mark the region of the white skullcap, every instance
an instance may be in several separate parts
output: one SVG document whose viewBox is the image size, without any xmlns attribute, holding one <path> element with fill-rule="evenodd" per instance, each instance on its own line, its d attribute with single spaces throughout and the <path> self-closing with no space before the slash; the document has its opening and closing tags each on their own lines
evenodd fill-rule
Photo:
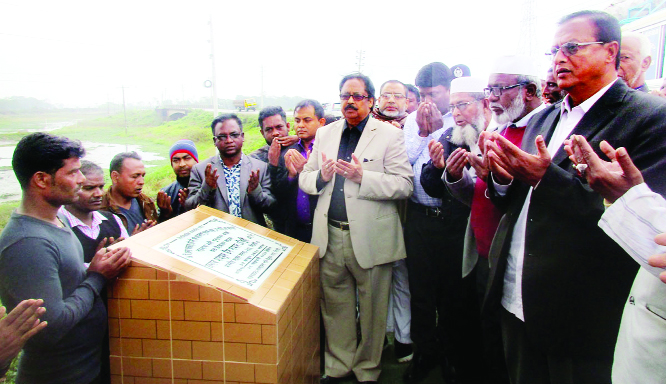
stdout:
<svg viewBox="0 0 666 384">
<path fill-rule="evenodd" d="M 491 74 L 506 74 L 530 76 L 540 78 L 540 71 L 537 69 L 533 59 L 527 56 L 519 55 L 513 55 L 511 56 L 503 56 L 496 59 L 490 71 Z"/>
<path fill-rule="evenodd" d="M 450 92 L 451 94 L 456 93 L 483 93 L 484 89 L 487 85 L 487 81 L 479 78 L 471 77 L 460 77 L 454 79 L 451 81 Z"/>
</svg>

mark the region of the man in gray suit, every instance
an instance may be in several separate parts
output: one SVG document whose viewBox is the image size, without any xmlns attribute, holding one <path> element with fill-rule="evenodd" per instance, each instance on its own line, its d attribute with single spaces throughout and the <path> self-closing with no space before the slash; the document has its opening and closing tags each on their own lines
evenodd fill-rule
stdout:
<svg viewBox="0 0 666 384">
<path fill-rule="evenodd" d="M 271 191 L 271 183 L 266 163 L 242 154 L 242 148 L 244 137 L 241 120 L 234 114 L 224 114 L 214 119 L 211 125 L 213 136 L 213 141 L 219 153 L 194 166 L 192 170 L 189 185 L 190 194 L 185 203 L 186 210 L 195 208 L 202 204 L 231 214 L 259 224 L 265 225 L 262 213 L 274 203 L 275 199 Z"/>
</svg>

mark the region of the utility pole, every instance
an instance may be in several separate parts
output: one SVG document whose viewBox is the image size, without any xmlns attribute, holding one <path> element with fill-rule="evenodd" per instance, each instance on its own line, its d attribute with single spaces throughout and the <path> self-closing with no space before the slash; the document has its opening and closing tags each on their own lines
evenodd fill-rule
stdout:
<svg viewBox="0 0 666 384">
<path fill-rule="evenodd" d="M 358 73 L 361 73 L 361 69 L 363 65 L 363 60 L 366 58 L 364 57 L 365 51 L 363 50 L 357 50 L 356 52 L 357 54 L 356 59 L 357 61 Z"/>
<path fill-rule="evenodd" d="M 212 66 L 212 82 L 213 114 L 215 118 L 218 114 L 218 109 L 217 86 L 216 77 L 215 56 L 214 35 L 213 30 L 213 26 L 212 15 L 209 16 L 210 34 L 211 53 L 210 55 Z"/>
</svg>

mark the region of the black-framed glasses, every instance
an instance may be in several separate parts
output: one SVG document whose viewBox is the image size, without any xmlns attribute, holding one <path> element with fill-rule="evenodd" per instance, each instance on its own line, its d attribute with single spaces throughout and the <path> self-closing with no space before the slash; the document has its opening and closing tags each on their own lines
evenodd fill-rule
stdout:
<svg viewBox="0 0 666 384">
<path fill-rule="evenodd" d="M 225 141 L 229 138 L 234 139 L 238 139 L 241 135 L 241 133 L 239 132 L 236 132 L 232 133 L 228 134 L 230 135 L 224 134 L 222 134 L 214 136 L 214 140 L 215 139 L 219 141 Z"/>
<path fill-rule="evenodd" d="M 483 89 L 485 97 L 490 97 L 491 95 L 495 97 L 500 97 L 503 91 L 522 86 L 526 85 L 528 83 L 522 82 L 520 83 L 508 86 L 499 87 L 495 86 L 488 87 Z"/>
<path fill-rule="evenodd" d="M 344 93 L 346 94 L 340 94 L 340 100 L 343 101 L 347 101 L 350 97 L 353 98 L 354 101 L 361 101 L 364 99 L 368 98 L 370 97 L 366 95 L 356 94 L 350 94 Z"/>
<path fill-rule="evenodd" d="M 568 57 L 576 54 L 580 49 L 582 47 L 595 44 L 605 44 L 605 42 L 598 41 L 594 42 L 579 43 L 575 42 L 568 42 L 558 47 L 558 46 L 551 47 L 550 52 L 544 53 L 548 56 L 554 56 L 561 50 L 564 55 Z"/>
<path fill-rule="evenodd" d="M 383 99 L 388 100 L 392 97 L 396 100 L 401 100 L 405 98 L 406 96 L 402 94 L 398 93 L 383 93 L 379 96 Z"/>
<path fill-rule="evenodd" d="M 471 101 L 469 102 L 463 102 L 455 104 L 451 104 L 449 107 L 449 110 L 452 114 L 457 107 L 461 112 L 465 110 L 468 106 L 475 103 L 477 101 Z"/>
</svg>

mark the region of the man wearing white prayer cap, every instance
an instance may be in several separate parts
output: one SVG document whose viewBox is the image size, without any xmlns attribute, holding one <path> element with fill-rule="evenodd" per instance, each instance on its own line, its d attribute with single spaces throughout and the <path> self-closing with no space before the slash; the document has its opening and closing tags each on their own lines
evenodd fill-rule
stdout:
<svg viewBox="0 0 666 384">
<path fill-rule="evenodd" d="M 483 382 L 503 384 L 509 382 L 505 366 L 498 311 L 480 316 L 479 307 L 484 295 L 489 271 L 488 256 L 488 248 L 501 214 L 485 196 L 487 170 L 477 144 L 479 134 L 490 125 L 492 112 L 489 108 L 489 102 L 483 94 L 488 80 L 472 77 L 461 77 L 453 80 L 451 84 L 450 109 L 456 123 L 455 127 L 443 134 L 438 142 L 433 142 L 429 145 L 431 160 L 424 168 L 421 175 L 421 182 L 426 192 L 435 194 L 439 191 L 444 192 L 444 185 L 458 201 L 472 208 L 468 220 L 463 220 L 467 225 L 464 237 L 464 247 L 460 258 L 462 264 L 458 271 L 463 280 L 464 297 L 466 298 L 464 315 L 477 327 L 468 334 L 475 336 L 466 338 L 473 355 L 471 367 L 480 373 L 483 377 L 476 377 Z"/>
<path fill-rule="evenodd" d="M 494 62 L 488 82 L 488 86 L 485 90 L 485 94 L 489 101 L 494 119 L 498 124 L 503 125 L 510 123 L 520 123 L 515 126 L 522 127 L 526 126 L 529 119 L 528 115 L 533 115 L 535 110 L 542 105 L 541 94 L 542 90 L 539 72 L 531 58 L 524 56 L 516 55 L 514 56 L 504 56 L 499 58 Z"/>
</svg>

